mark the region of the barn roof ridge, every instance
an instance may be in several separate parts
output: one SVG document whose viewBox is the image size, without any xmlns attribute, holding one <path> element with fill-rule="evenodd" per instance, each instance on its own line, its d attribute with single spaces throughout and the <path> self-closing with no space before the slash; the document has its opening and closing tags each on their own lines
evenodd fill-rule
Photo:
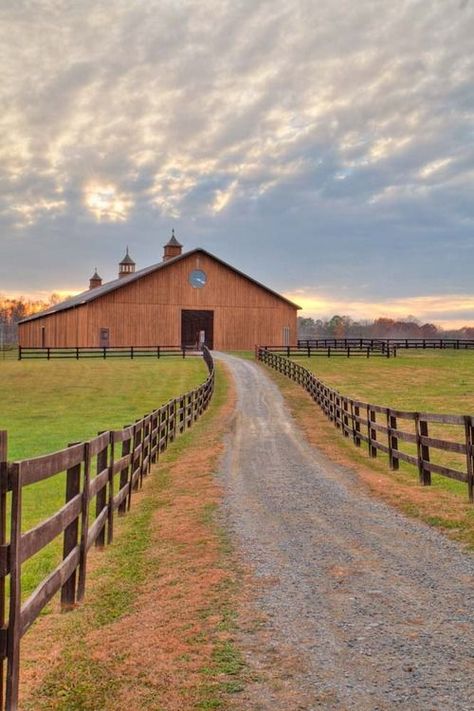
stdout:
<svg viewBox="0 0 474 711">
<path fill-rule="evenodd" d="M 202 248 L 196 248 L 163 262 L 159 262 L 132 273 L 113 280 L 91 290 L 89 289 L 44 310 L 22 319 L 19 323 L 24 323 L 56 313 L 84 305 L 156 271 L 167 268 L 180 261 L 197 253 L 204 254 L 224 266 L 261 288 L 289 304 L 297 309 L 301 309 L 301 307 L 272 289 L 254 279 L 221 259 L 215 255 Z"/>
</svg>

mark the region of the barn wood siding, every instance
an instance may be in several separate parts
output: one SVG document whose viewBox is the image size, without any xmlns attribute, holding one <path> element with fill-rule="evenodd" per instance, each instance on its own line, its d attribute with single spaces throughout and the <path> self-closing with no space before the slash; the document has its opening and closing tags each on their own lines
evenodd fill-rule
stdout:
<svg viewBox="0 0 474 711">
<path fill-rule="evenodd" d="M 206 255 L 193 254 L 186 258 L 137 280 L 84 305 L 25 323 L 20 325 L 20 345 L 25 346 L 41 346 L 41 329 L 45 326 L 45 345 L 51 347 L 74 346 L 99 346 L 99 328 L 110 329 L 110 346 L 179 344 L 181 340 L 181 309 L 214 310 L 214 348 L 225 350 L 251 349 L 258 343 L 266 345 L 282 345 L 284 326 L 290 327 L 290 345 L 296 345 L 297 333 L 296 324 L 297 310 L 287 302 Z M 193 288 L 188 281 L 189 272 L 197 267 L 207 273 L 207 285 L 201 289 Z"/>
</svg>

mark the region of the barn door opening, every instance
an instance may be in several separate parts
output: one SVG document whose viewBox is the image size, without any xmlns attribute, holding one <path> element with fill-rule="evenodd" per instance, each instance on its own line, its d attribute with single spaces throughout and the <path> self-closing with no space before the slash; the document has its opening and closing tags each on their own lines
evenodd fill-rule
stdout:
<svg viewBox="0 0 474 711">
<path fill-rule="evenodd" d="M 198 348 L 202 342 L 209 348 L 213 349 L 213 321 L 214 311 L 190 310 L 182 310 L 181 329 L 181 340 L 182 346 L 189 348 Z"/>
</svg>

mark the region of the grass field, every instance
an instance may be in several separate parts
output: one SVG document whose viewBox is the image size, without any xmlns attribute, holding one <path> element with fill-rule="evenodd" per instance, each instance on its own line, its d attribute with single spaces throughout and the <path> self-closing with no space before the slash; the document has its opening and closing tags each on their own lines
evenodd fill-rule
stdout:
<svg viewBox="0 0 474 711">
<path fill-rule="evenodd" d="M 168 400 L 195 387 L 205 380 L 208 371 L 201 358 L 167 358 L 158 360 L 132 360 L 26 361 L 19 362 L 10 358 L 0 362 L 0 428 L 9 431 L 9 461 L 35 456 L 66 447 L 71 442 L 91 438 L 100 430 L 123 427 Z M 27 530 L 60 508 L 64 502 L 65 488 L 64 473 L 24 489 L 23 504 L 23 531 Z M 62 540 L 58 539 L 23 565 L 24 575 L 23 583 L 24 595 L 29 594 L 38 582 L 53 569 L 59 561 Z"/>
<path fill-rule="evenodd" d="M 330 357 L 297 358 L 296 361 L 309 369 L 328 385 L 337 389 L 344 395 L 363 399 L 373 404 L 417 411 L 457 414 L 474 414 L 474 352 L 433 351 L 417 352 L 400 350 L 396 358 Z"/>
</svg>

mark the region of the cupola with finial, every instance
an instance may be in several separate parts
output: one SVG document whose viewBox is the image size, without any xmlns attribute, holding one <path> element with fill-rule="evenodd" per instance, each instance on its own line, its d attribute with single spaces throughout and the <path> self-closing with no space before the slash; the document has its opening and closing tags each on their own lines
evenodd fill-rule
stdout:
<svg viewBox="0 0 474 711">
<path fill-rule="evenodd" d="M 97 267 L 96 266 L 94 274 L 90 277 L 89 285 L 89 289 L 93 289 L 102 286 L 102 279 L 99 275 L 97 271 Z"/>
<path fill-rule="evenodd" d="M 172 234 L 167 244 L 164 245 L 163 261 L 167 261 L 181 255 L 182 251 L 182 245 L 178 241 L 175 236 L 174 229 L 172 229 Z"/>
<path fill-rule="evenodd" d="M 119 264 L 119 275 L 118 273 L 119 278 L 125 277 L 135 272 L 135 268 L 136 264 L 130 256 L 129 254 L 128 245 L 126 249 L 126 254 L 122 260 Z"/>
</svg>

